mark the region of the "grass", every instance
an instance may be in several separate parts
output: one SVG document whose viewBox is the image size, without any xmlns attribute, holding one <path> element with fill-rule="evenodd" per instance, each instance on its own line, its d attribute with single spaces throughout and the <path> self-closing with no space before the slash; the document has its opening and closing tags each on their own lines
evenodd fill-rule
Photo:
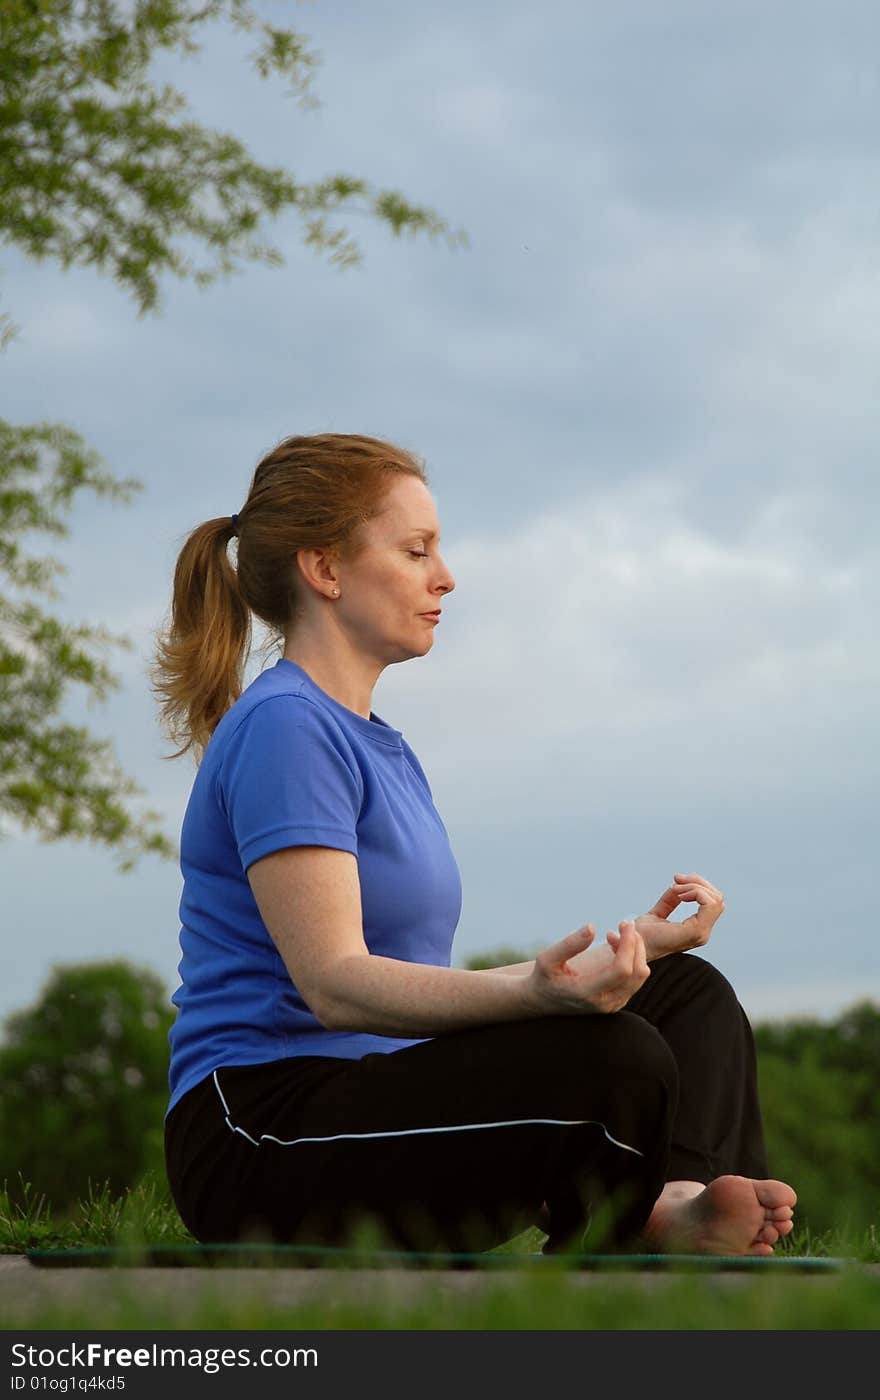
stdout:
<svg viewBox="0 0 880 1400">
<path fill-rule="evenodd" d="M 172 1269 L 134 1276 L 124 1269 L 109 1273 L 34 1268 L 28 1275 L 28 1296 L 0 1299 L 9 1327 L 70 1330 L 81 1328 L 161 1329 L 432 1330 L 757 1330 L 873 1330 L 880 1327 L 880 1275 L 859 1266 L 880 1261 L 880 1233 L 874 1226 L 856 1238 L 840 1230 L 813 1236 L 805 1224 L 777 1247 L 777 1256 L 835 1257 L 854 1261 L 843 1269 L 817 1275 L 688 1271 L 664 1274 L 574 1273 L 564 1260 L 523 1261 L 477 1278 L 470 1271 L 461 1276 L 462 1286 L 451 1286 L 447 1274 L 431 1280 L 430 1271 L 414 1270 L 401 1290 L 381 1266 L 372 1272 L 365 1288 L 361 1276 L 338 1264 L 307 1279 L 306 1288 L 284 1268 L 261 1270 L 259 1274 L 226 1268 L 201 1270 L 195 1286 Z M 149 1181 L 119 1197 L 99 1187 L 65 1217 L 54 1217 L 44 1201 L 28 1187 L 15 1199 L 0 1191 L 0 1253 L 20 1254 L 29 1249 L 59 1249 L 106 1245 L 149 1246 L 193 1243 L 161 1186 Z M 545 1237 L 534 1228 L 501 1245 L 493 1254 L 538 1252 Z"/>
<path fill-rule="evenodd" d="M 192 1235 L 186 1230 L 166 1192 L 154 1181 L 150 1179 L 118 1196 L 111 1193 L 107 1186 L 91 1187 L 88 1197 L 66 1214 L 53 1217 L 44 1197 L 35 1191 L 29 1182 L 21 1182 L 19 1193 L 13 1198 L 5 1182 L 0 1194 L 0 1254 L 20 1254 L 29 1249 L 65 1249 L 110 1245 L 165 1245 L 194 1243 Z"/>
<path fill-rule="evenodd" d="M 194 1238 L 183 1225 L 163 1185 L 151 1178 L 117 1196 L 105 1185 L 91 1188 L 88 1197 L 65 1214 L 53 1216 L 44 1198 L 30 1184 L 21 1180 L 17 1196 L 11 1195 L 5 1182 L 0 1192 L 0 1254 L 20 1254 L 29 1249 L 66 1249 L 111 1245 L 146 1246 L 195 1244 Z M 880 1263 L 880 1227 L 874 1225 L 856 1235 L 844 1227 L 815 1234 L 805 1222 L 777 1245 L 777 1257 L 794 1256 L 847 1258 L 869 1263 Z M 538 1252 L 546 1237 L 534 1227 L 489 1252 L 495 1254 Z"/>
</svg>

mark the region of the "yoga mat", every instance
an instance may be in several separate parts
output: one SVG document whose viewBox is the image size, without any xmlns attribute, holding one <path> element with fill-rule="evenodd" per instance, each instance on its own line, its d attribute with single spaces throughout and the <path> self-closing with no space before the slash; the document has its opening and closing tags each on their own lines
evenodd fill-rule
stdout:
<svg viewBox="0 0 880 1400">
<path fill-rule="evenodd" d="M 659 1270 L 777 1272 L 826 1272 L 839 1270 L 856 1261 L 845 1258 L 798 1256 L 724 1256 L 673 1254 L 632 1254 L 452 1253 L 379 1250 L 360 1251 L 329 1246 L 236 1244 L 176 1245 L 134 1247 L 110 1246 L 47 1250 L 33 1249 L 24 1251 L 31 1264 L 42 1267 L 244 1267 L 255 1268 L 300 1267 L 331 1268 L 340 1265 L 360 1268 L 409 1267 L 447 1269 L 454 1268 L 510 1269 L 516 1267 L 532 1270 L 559 1269 L 626 1271 Z"/>
</svg>

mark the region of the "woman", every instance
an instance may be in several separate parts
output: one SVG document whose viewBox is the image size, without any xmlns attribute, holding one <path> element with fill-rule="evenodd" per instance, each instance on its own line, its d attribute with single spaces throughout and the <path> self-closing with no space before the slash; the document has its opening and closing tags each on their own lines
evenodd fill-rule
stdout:
<svg viewBox="0 0 880 1400">
<path fill-rule="evenodd" d="M 458 869 L 424 772 L 403 735 L 371 710 L 372 691 L 384 667 L 429 653 L 444 598 L 456 585 L 440 553 L 437 514 L 421 462 L 394 444 L 356 435 L 325 434 L 286 439 L 260 462 L 240 513 L 207 522 L 188 535 L 176 566 L 171 625 L 159 642 L 153 680 L 167 734 L 200 761 L 182 828 L 181 975 L 171 1053 L 165 1160 L 182 1220 L 202 1242 L 262 1237 L 303 1244 L 345 1244 L 366 1223 L 394 1248 L 485 1250 L 537 1222 L 548 1234 L 545 1253 L 582 1248 L 590 1223 L 604 1222 L 606 1246 L 765 1255 L 791 1230 L 795 1192 L 768 1178 L 750 1027 L 729 985 L 713 967 L 685 951 L 704 944 L 724 907 L 721 893 L 697 873 L 678 874 L 650 912 L 596 941 L 592 924 L 576 930 L 522 964 L 477 972 L 449 966 L 462 897 Z M 284 655 L 241 691 L 252 613 L 274 631 Z M 678 924 L 668 917 L 685 902 L 699 911 Z M 226 555 L 231 537 L 238 537 L 237 566 Z"/>
</svg>

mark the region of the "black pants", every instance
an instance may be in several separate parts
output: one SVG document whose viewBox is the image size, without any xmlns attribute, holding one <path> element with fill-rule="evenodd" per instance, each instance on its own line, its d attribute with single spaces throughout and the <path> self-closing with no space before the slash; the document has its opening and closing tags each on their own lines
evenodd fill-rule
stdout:
<svg viewBox="0 0 880 1400">
<path fill-rule="evenodd" d="M 446 1034 L 390 1054 L 374 1053 L 353 1061 L 310 1055 L 254 1066 L 221 1068 L 183 1096 L 166 1120 L 166 1163 L 173 1196 L 185 1225 L 204 1243 L 256 1238 L 303 1244 L 345 1244 L 366 1218 L 391 1248 L 475 1251 L 495 1247 L 534 1222 L 544 1202 L 551 1218 L 546 1252 L 580 1247 L 592 1222 L 597 1226 L 589 1247 L 625 1248 L 643 1227 L 666 1180 L 709 1181 L 720 1174 L 768 1175 L 757 1089 L 755 1051 L 749 1023 L 725 977 L 700 957 L 675 953 L 651 964 L 651 976 L 621 1012 L 498 1023 Z"/>
</svg>

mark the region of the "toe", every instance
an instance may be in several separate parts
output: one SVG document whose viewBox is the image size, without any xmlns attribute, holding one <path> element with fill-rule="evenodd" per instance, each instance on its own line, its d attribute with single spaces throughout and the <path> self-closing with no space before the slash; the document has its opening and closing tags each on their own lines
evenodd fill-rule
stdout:
<svg viewBox="0 0 880 1400">
<path fill-rule="evenodd" d="M 776 1227 L 769 1225 L 765 1225 L 757 1234 L 753 1243 L 763 1243 L 771 1246 L 775 1244 L 779 1237 L 779 1232 Z"/>
<path fill-rule="evenodd" d="M 768 1208 L 783 1206 L 794 1207 L 797 1201 L 797 1196 L 793 1189 L 785 1183 L 774 1179 L 754 1180 L 753 1183 L 757 1197 L 761 1204 Z"/>
</svg>

